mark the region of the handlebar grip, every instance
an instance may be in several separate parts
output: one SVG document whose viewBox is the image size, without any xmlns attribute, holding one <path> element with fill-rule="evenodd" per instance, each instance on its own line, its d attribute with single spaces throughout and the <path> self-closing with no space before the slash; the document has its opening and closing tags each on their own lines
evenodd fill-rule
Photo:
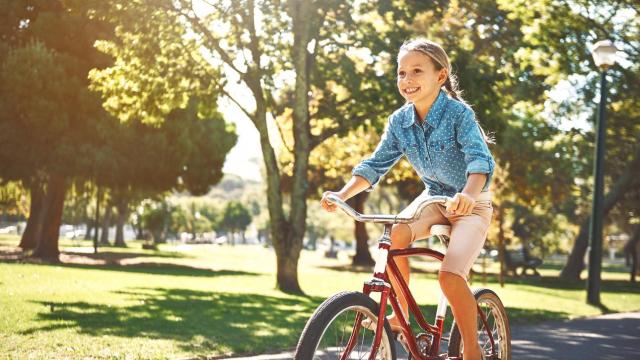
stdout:
<svg viewBox="0 0 640 360">
<path fill-rule="evenodd" d="M 328 196 L 327 194 L 327 201 L 328 199 L 330 203 L 335 204 L 341 202 L 342 202 L 342 198 L 341 200 L 337 195 L 333 194 L 329 194 Z"/>
</svg>

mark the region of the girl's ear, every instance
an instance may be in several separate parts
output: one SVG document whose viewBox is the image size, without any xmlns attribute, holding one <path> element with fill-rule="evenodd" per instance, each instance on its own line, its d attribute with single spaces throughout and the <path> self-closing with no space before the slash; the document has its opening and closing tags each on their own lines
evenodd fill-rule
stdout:
<svg viewBox="0 0 640 360">
<path fill-rule="evenodd" d="M 447 79 L 448 75 L 447 71 L 445 68 L 441 68 L 439 72 L 437 82 L 442 86 L 443 86 Z"/>
</svg>

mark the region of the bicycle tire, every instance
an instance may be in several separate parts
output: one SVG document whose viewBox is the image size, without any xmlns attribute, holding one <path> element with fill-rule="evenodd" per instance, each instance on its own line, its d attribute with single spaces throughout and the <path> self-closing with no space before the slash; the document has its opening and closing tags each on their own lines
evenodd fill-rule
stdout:
<svg viewBox="0 0 640 360">
<path fill-rule="evenodd" d="M 336 347 L 318 348 L 323 345 L 323 339 L 330 337 L 333 323 L 339 326 L 342 313 L 346 315 L 345 325 L 349 323 L 350 316 L 347 312 L 353 310 L 359 312 L 376 322 L 379 305 L 368 296 L 360 292 L 341 292 L 325 300 L 316 310 L 305 326 L 297 345 L 294 357 L 295 360 L 312 360 L 329 358 L 336 359 L 335 353 L 341 354 L 339 344 L 336 350 L 331 350 Z M 391 327 L 385 318 L 384 330 L 377 358 L 388 360 L 396 360 L 395 343 Z M 374 332 L 361 327 L 358 339 L 366 343 L 365 339 L 370 339 L 372 346 Z M 347 343 L 351 332 L 349 326 L 345 329 Z M 358 352 L 363 349 L 361 343 Z M 354 314 L 351 324 L 356 319 Z M 330 351 L 335 351 L 332 356 Z M 344 335 L 340 341 L 344 341 Z"/>
<path fill-rule="evenodd" d="M 487 318 L 488 325 L 492 328 L 492 332 L 497 351 L 497 357 L 493 358 L 487 357 L 487 359 L 512 360 L 511 353 L 511 340 L 510 329 L 507 314 L 503 304 L 495 292 L 486 288 L 481 288 L 473 291 L 474 297 Z M 463 347 L 461 335 L 454 318 L 454 322 L 451 329 L 448 350 L 449 357 L 459 357 L 462 353 Z M 490 345 L 485 327 L 480 325 L 482 322 L 478 314 L 478 322 L 480 329 L 478 329 L 479 342 L 486 355 L 490 355 Z M 489 306 L 490 314 L 482 307 L 487 305 Z M 487 338 L 487 341 L 483 341 L 483 337 Z"/>
</svg>

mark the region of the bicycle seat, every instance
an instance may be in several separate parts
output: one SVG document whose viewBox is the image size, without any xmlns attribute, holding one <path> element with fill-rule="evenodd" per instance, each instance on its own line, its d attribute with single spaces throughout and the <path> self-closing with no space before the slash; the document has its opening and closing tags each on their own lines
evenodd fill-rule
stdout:
<svg viewBox="0 0 640 360">
<path fill-rule="evenodd" d="M 433 236 L 437 235 L 450 237 L 451 226 L 450 225 L 436 224 L 437 225 L 432 225 L 430 229 L 430 234 Z"/>
</svg>

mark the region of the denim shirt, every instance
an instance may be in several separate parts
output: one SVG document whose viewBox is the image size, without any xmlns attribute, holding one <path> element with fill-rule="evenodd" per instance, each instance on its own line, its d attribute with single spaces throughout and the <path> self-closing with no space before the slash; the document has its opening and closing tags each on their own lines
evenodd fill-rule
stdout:
<svg viewBox="0 0 640 360">
<path fill-rule="evenodd" d="M 370 192 L 388 170 L 404 155 L 419 175 L 430 195 L 440 195 L 453 196 L 464 188 L 469 174 L 476 173 L 488 174 L 483 191 L 487 191 L 493 174 L 495 163 L 476 121 L 473 110 L 464 104 L 448 96 L 441 89 L 424 122 L 420 121 L 413 104 L 407 104 L 397 110 L 389 117 L 388 124 L 377 147 L 371 156 L 364 160 L 353 169 L 352 174 L 364 177 L 371 185 Z"/>
</svg>

